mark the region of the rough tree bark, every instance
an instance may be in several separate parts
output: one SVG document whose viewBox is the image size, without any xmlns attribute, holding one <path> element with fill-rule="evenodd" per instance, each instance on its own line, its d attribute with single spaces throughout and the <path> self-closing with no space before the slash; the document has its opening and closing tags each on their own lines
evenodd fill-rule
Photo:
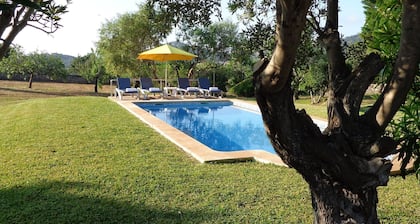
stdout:
<svg viewBox="0 0 420 224">
<path fill-rule="evenodd" d="M 277 0 L 277 16 L 276 45 L 271 60 L 263 59 L 254 66 L 254 81 L 257 101 L 261 110 L 267 133 L 277 153 L 289 166 L 295 168 L 310 186 L 315 223 L 379 223 L 376 207 L 378 202 L 377 187 L 387 185 L 391 163 L 382 158 L 396 148 L 396 144 L 392 139 L 383 137 L 385 128 L 403 102 L 419 68 L 420 56 L 420 1 L 403 0 L 403 23 L 400 50 L 392 78 L 379 99 L 371 109 L 363 115 L 359 115 L 361 102 L 366 89 L 383 67 L 383 63 L 377 54 L 368 55 L 353 72 L 346 66 L 341 47 L 338 29 L 338 0 L 327 0 L 328 8 L 327 22 L 320 38 L 326 47 L 329 65 L 328 128 L 321 132 L 304 110 L 295 110 L 291 85 L 292 69 L 301 33 L 304 27 L 307 11 L 313 1 Z"/>
</svg>

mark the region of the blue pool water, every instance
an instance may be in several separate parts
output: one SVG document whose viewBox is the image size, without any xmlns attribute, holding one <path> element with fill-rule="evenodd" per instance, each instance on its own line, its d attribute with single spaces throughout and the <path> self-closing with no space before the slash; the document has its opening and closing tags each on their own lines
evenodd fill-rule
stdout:
<svg viewBox="0 0 420 224">
<path fill-rule="evenodd" d="M 218 151 L 227 151 L 250 150 L 259 149 L 267 151 L 271 153 L 275 153 L 273 148 L 265 132 L 261 115 L 258 113 L 242 109 L 233 105 L 232 102 L 184 102 L 180 103 L 136 103 L 136 105 L 142 108 L 169 124 L 211 148 Z"/>
</svg>

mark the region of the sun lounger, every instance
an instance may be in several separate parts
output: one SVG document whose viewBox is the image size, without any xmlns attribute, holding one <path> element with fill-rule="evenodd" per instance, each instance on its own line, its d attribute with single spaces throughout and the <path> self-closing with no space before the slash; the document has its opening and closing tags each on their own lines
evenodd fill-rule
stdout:
<svg viewBox="0 0 420 224">
<path fill-rule="evenodd" d="M 223 93 L 218 87 L 212 86 L 211 87 L 210 82 L 208 78 L 204 77 L 200 77 L 199 79 L 198 77 L 198 85 L 200 89 L 200 90 L 204 96 L 211 96 L 216 95 L 220 97 L 222 97 Z"/>
<path fill-rule="evenodd" d="M 116 95 L 121 101 L 122 99 L 124 94 L 129 94 L 133 96 L 136 95 L 137 98 L 139 98 L 139 92 L 137 88 L 133 88 L 131 87 L 130 78 L 117 78 L 117 86 L 115 90 Z"/>
<path fill-rule="evenodd" d="M 190 83 L 188 78 L 178 78 L 178 86 L 177 91 L 181 92 L 182 93 L 182 97 L 186 94 L 192 94 L 196 95 L 197 98 L 198 96 L 198 94 L 202 93 L 198 87 L 192 87 L 191 88 Z"/>
<path fill-rule="evenodd" d="M 151 78 L 145 77 L 144 78 L 140 78 L 140 85 L 139 90 L 144 97 L 144 99 L 148 99 L 148 95 L 151 94 L 160 94 L 162 98 L 163 97 L 163 93 L 161 89 L 157 87 L 154 87 L 152 82 Z"/>
</svg>

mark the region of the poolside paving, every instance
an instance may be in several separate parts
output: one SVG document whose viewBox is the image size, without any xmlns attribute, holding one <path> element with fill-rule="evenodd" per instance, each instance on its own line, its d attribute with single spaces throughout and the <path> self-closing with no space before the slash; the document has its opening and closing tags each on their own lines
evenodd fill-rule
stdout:
<svg viewBox="0 0 420 224">
<path fill-rule="evenodd" d="M 281 159 L 279 156 L 262 150 L 249 150 L 243 151 L 223 152 L 214 150 L 168 124 L 144 110 L 134 104 L 134 102 L 162 102 L 169 101 L 173 102 L 177 101 L 181 102 L 196 101 L 218 101 L 223 100 L 232 102 L 236 105 L 251 110 L 258 110 L 258 105 L 235 99 L 217 99 L 211 98 L 207 99 L 203 98 L 194 98 L 196 97 L 180 99 L 174 98 L 170 99 L 152 98 L 148 100 L 140 100 L 126 95 L 121 101 L 114 97 L 109 97 L 109 99 L 113 100 L 149 126 L 178 146 L 178 147 L 197 160 L 202 163 L 221 162 L 253 161 L 255 161 L 283 166 L 287 166 Z"/>
</svg>

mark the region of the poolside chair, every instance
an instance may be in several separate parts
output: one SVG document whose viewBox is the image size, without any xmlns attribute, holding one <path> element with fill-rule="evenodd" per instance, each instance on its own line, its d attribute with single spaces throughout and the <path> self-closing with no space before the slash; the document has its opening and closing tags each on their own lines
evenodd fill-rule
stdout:
<svg viewBox="0 0 420 224">
<path fill-rule="evenodd" d="M 153 87 L 152 79 L 147 77 L 142 77 L 144 78 L 140 78 L 140 85 L 139 90 L 144 97 L 144 99 L 148 99 L 148 95 L 151 94 L 155 95 L 158 94 L 160 94 L 162 98 L 163 97 L 163 93 L 161 89 L 157 87 Z"/>
<path fill-rule="evenodd" d="M 139 92 L 137 88 L 132 88 L 130 82 L 130 78 L 117 78 L 117 86 L 115 90 L 116 96 L 119 97 L 120 100 L 122 100 L 124 94 L 129 94 L 133 96 L 136 95 L 137 98 L 139 98 Z"/>
<path fill-rule="evenodd" d="M 198 96 L 198 94 L 201 93 L 200 89 L 197 87 L 192 87 L 191 88 L 190 83 L 188 78 L 178 78 L 178 86 L 177 91 L 178 91 L 182 93 L 182 97 L 184 97 L 185 94 L 192 94 L 192 93 L 196 95 L 197 98 Z"/>
<path fill-rule="evenodd" d="M 200 89 L 200 90 L 204 96 L 209 96 L 218 95 L 216 96 L 222 97 L 223 93 L 218 87 L 211 86 L 210 83 L 209 79 L 205 77 L 202 77 L 198 78 L 198 85 Z"/>
</svg>

